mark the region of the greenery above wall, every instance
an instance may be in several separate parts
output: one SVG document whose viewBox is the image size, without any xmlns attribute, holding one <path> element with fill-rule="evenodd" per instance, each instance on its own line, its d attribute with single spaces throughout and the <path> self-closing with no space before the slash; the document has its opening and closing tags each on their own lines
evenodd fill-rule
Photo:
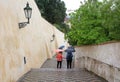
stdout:
<svg viewBox="0 0 120 82">
<path fill-rule="evenodd" d="M 65 4 L 63 1 L 59 0 L 35 0 L 36 3 L 41 13 L 42 17 L 43 17 L 48 21 L 53 24 L 57 23 L 57 24 L 65 21 L 64 20 L 64 19 L 66 15 L 66 11 Z"/>
<path fill-rule="evenodd" d="M 65 3 L 63 1 L 59 0 L 35 0 L 36 3 L 40 11 L 43 18 L 44 18 L 49 22 L 55 26 L 56 26 L 56 28 L 65 33 L 69 30 L 68 25 L 67 26 L 64 22 L 64 20 L 66 16 L 66 10 Z"/>
<path fill-rule="evenodd" d="M 98 44 L 109 41 L 116 40 L 120 40 L 120 10 L 120 0 L 108 0 L 110 1 L 105 0 L 102 2 L 97 1 L 99 0 L 88 0 L 77 10 L 73 13 L 71 15 L 71 20 L 70 20 L 72 28 L 70 30 L 66 35 L 66 39 L 68 39 L 69 43 L 72 45 L 76 45 L 78 46 L 83 45 Z"/>
</svg>

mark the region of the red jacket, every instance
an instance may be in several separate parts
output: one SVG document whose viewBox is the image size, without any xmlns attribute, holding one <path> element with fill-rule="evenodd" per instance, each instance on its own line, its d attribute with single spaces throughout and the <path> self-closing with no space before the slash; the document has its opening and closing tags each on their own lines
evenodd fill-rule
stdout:
<svg viewBox="0 0 120 82">
<path fill-rule="evenodd" d="M 57 61 L 62 61 L 63 57 L 61 53 L 57 53 L 57 57 L 56 55 Z"/>
</svg>

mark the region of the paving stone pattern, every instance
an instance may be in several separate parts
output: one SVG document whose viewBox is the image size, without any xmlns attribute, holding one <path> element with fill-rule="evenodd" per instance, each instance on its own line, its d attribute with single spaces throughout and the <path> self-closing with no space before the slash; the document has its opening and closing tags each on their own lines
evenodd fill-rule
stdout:
<svg viewBox="0 0 120 82">
<path fill-rule="evenodd" d="M 88 70 L 82 69 L 76 69 L 74 68 L 70 69 L 66 69 L 66 62 L 64 58 L 63 63 L 63 64 L 61 69 L 57 69 L 56 66 L 57 62 L 56 64 L 56 59 L 55 58 L 49 59 L 45 62 L 41 68 L 36 69 L 32 69 L 18 80 L 17 82 L 109 82 L 105 80 L 104 79 L 99 77 L 92 73 L 87 71 Z"/>
</svg>

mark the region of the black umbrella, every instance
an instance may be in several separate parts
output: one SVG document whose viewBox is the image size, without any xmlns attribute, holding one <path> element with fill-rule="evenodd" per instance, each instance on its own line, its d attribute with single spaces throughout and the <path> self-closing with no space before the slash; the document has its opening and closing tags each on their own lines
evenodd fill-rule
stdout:
<svg viewBox="0 0 120 82">
<path fill-rule="evenodd" d="M 58 49 L 62 49 L 66 46 L 63 45 L 58 48 Z"/>
</svg>

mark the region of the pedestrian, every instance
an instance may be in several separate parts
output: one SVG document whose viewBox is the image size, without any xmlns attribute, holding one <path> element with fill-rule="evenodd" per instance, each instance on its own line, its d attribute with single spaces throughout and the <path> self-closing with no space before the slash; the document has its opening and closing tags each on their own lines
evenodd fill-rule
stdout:
<svg viewBox="0 0 120 82">
<path fill-rule="evenodd" d="M 75 53 L 75 49 L 71 47 L 69 47 L 64 51 L 67 52 L 66 56 L 67 68 L 68 70 L 70 68 L 71 70 L 72 65 L 73 53 L 74 51 Z"/>
<path fill-rule="evenodd" d="M 63 57 L 62 52 L 63 51 L 58 52 L 56 57 L 57 59 L 57 68 L 61 68 L 62 66 L 62 61 Z"/>
</svg>

